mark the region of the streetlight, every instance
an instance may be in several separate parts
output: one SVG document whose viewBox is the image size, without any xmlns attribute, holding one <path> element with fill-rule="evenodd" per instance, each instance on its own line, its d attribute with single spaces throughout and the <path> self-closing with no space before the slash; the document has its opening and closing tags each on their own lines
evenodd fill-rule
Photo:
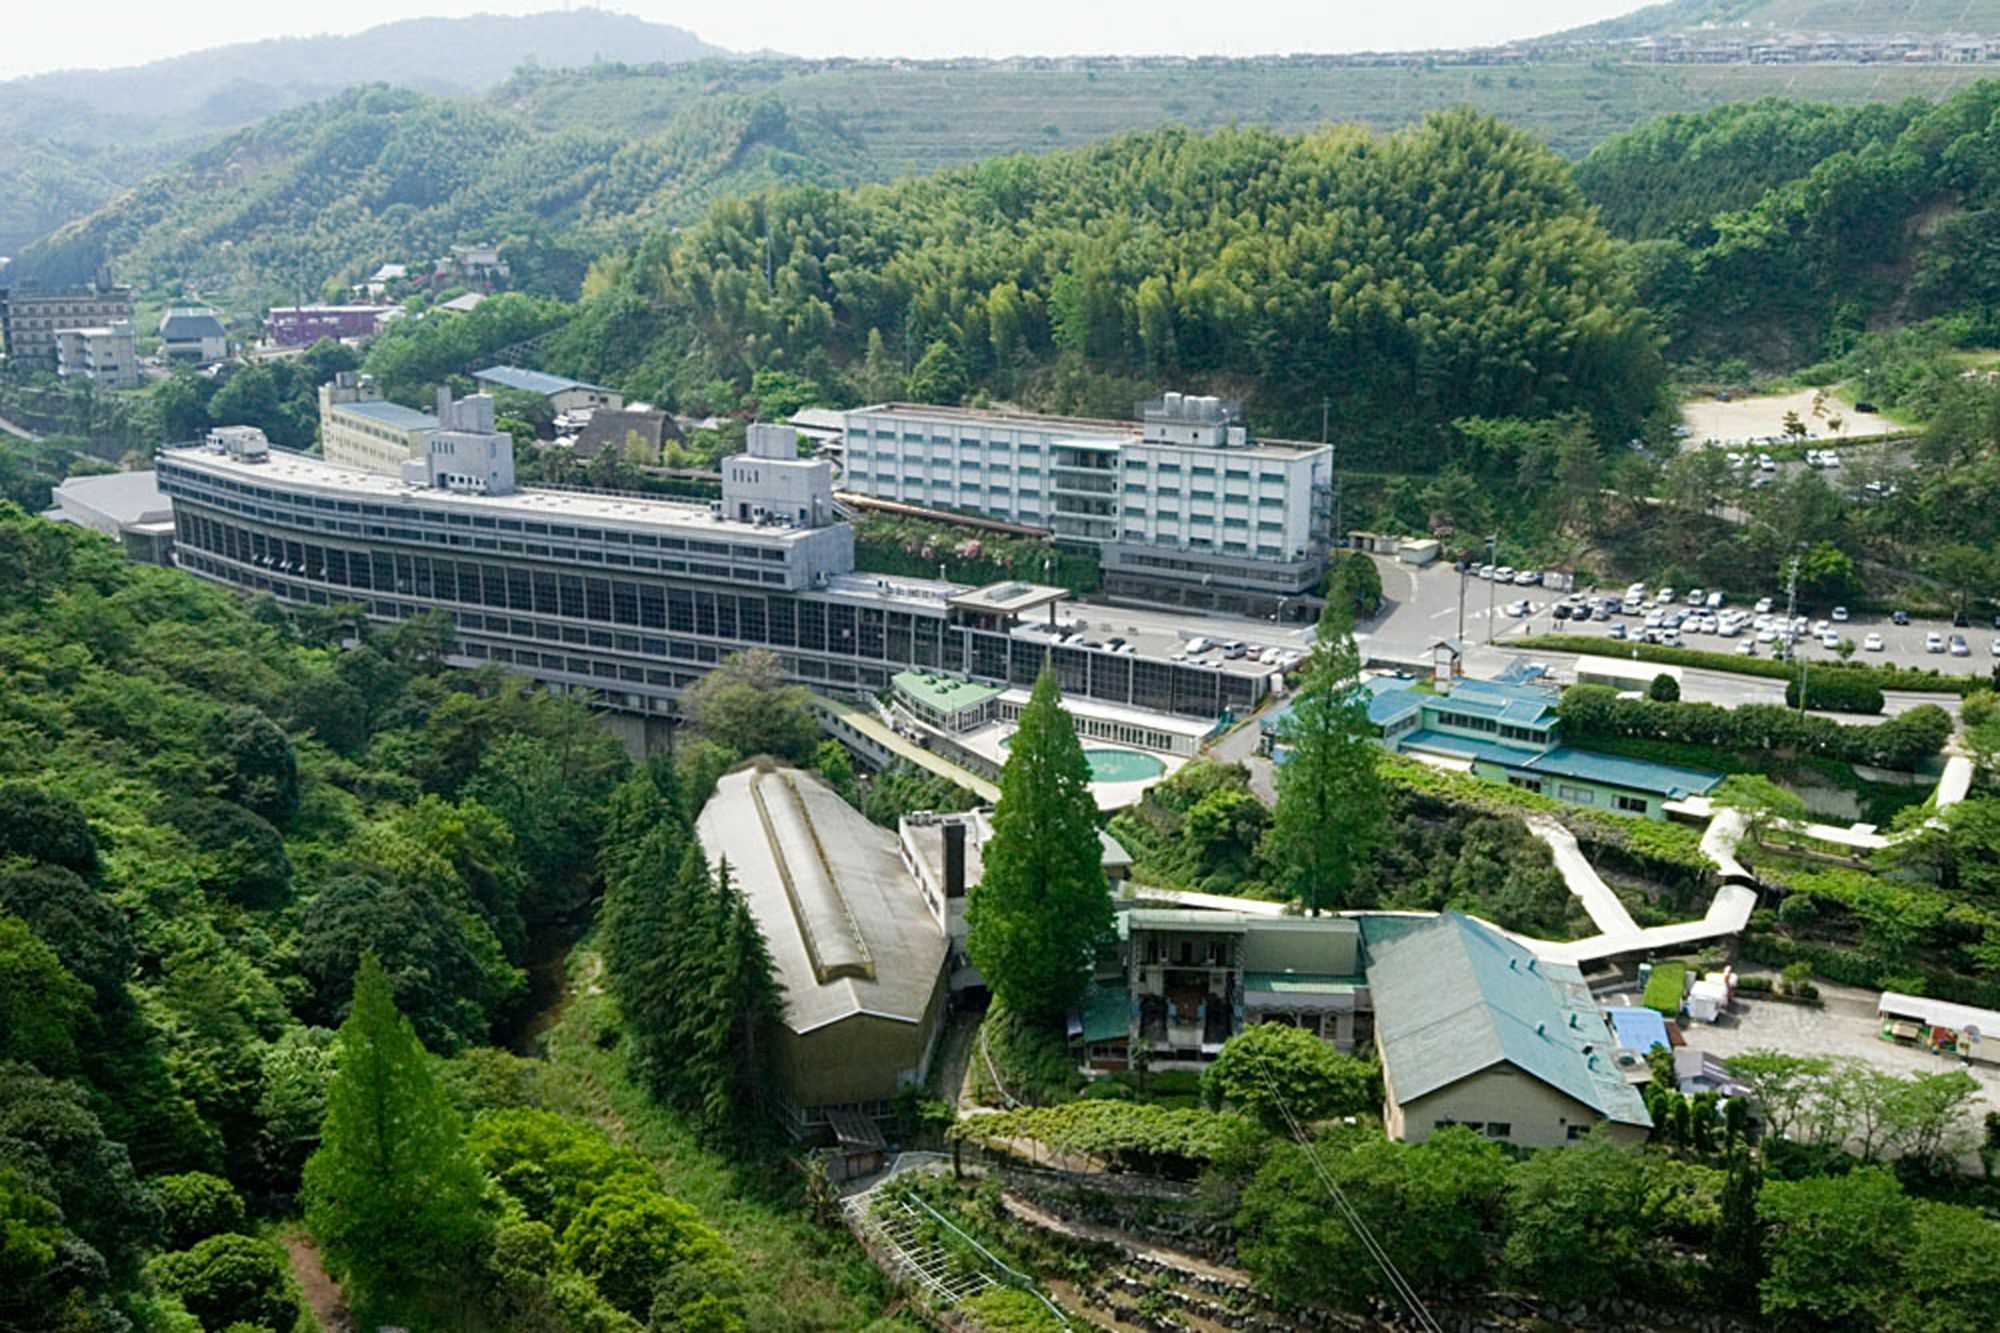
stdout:
<svg viewBox="0 0 2000 1333">
<path fill-rule="evenodd" d="M 1488 580 L 1489 586 L 1489 604 L 1486 642 L 1490 645 L 1494 638 L 1494 619 L 1495 584 L 1497 580 L 1497 551 L 1498 533 L 1489 536 L 1489 564 L 1496 566 L 1496 577 Z"/>
</svg>

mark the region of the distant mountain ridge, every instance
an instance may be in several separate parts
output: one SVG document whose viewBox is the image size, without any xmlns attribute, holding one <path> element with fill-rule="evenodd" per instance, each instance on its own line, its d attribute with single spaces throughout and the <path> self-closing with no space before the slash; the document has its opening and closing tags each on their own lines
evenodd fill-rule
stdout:
<svg viewBox="0 0 2000 1333">
<path fill-rule="evenodd" d="M 1610 41 L 1672 35 L 1707 29 L 1756 32 L 1809 33 L 1834 32 L 1862 35 L 1902 33 L 1920 36 L 1960 34 L 2000 34 L 2000 0 L 1664 0 L 1623 15 L 1549 35 L 1544 41 Z"/>
<path fill-rule="evenodd" d="M 519 16 L 480 15 L 461 19 L 420 18 L 391 22 L 353 35 L 274 39 L 229 45 L 120 69 L 60 71 L 0 82 L 0 178 L 14 187 L 0 194 L 0 254 L 16 253 L 27 241 L 93 211 L 132 184 L 228 131 L 362 84 L 384 83 L 442 95 L 476 94 L 498 85 L 524 66 L 579 68 L 601 60 L 669 65 L 732 56 L 683 29 L 594 8 Z"/>
</svg>

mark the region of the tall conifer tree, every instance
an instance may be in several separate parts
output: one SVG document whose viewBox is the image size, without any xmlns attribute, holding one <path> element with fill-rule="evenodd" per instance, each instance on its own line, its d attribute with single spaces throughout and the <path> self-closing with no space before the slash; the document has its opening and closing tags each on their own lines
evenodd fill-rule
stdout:
<svg viewBox="0 0 2000 1333">
<path fill-rule="evenodd" d="M 1043 1023 L 1057 1021 L 1080 1001 L 1088 983 L 1096 947 L 1109 933 L 1112 916 L 1087 765 L 1071 719 L 1062 708 L 1054 669 L 1045 666 L 1018 721 L 1001 778 L 991 837 L 981 850 L 983 874 L 968 903 L 968 953 L 997 999 L 1022 1020 Z"/>
<path fill-rule="evenodd" d="M 1353 638 L 1352 596 L 1338 573 L 1329 584 L 1315 646 L 1302 683 L 1278 732 L 1277 742 L 1287 753 L 1277 772 L 1277 798 L 1266 851 L 1290 897 L 1312 915 L 1324 909 L 1360 906 L 1356 889 L 1359 871 L 1381 838 L 1387 813 L 1386 796 L 1376 765 L 1379 753 L 1360 683 L 1360 655 Z"/>
<path fill-rule="evenodd" d="M 469 1275 L 487 1229 L 480 1209 L 481 1175 L 464 1142 L 462 1125 L 437 1081 L 410 1023 L 397 1012 L 386 973 L 373 955 L 365 955 L 357 974 L 351 1012 L 339 1031 L 337 1066 L 328 1089 L 321 1143 L 303 1169 L 306 1224 L 367 1327 L 383 1322 L 433 1327 Z"/>
</svg>

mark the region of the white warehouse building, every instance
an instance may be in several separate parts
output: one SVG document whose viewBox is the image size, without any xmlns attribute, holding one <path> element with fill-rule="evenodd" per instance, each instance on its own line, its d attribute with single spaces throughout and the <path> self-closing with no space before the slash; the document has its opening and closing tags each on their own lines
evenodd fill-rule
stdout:
<svg viewBox="0 0 2000 1333">
<path fill-rule="evenodd" d="M 1332 488 L 1332 451 L 1329 445 L 1252 439 L 1242 423 L 1239 403 L 1169 392 L 1140 406 L 1138 423 L 890 403 L 844 413 L 845 488 L 858 494 L 936 509 L 960 511 L 1046 529 L 1061 543 L 1090 550 L 1101 561 L 1107 595 L 1252 614 L 1273 614 L 1289 599 L 1317 593 L 1324 575 Z"/>
</svg>

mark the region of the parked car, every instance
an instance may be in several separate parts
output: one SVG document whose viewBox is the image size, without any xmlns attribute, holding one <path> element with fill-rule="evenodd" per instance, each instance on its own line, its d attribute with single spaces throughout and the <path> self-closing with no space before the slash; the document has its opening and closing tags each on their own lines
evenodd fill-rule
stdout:
<svg viewBox="0 0 2000 1333">
<path fill-rule="evenodd" d="M 1496 566 L 1489 564 L 1484 564 L 1479 567 L 1477 571 L 1477 577 L 1483 580 L 1492 581 L 1496 573 Z"/>
<path fill-rule="evenodd" d="M 1941 653 L 1945 651 L 1945 644 L 1943 635 L 1935 631 L 1927 632 L 1925 643 L 1925 650 L 1930 653 Z"/>
<path fill-rule="evenodd" d="M 1831 619 L 1835 622 L 1847 622 L 1850 618 L 1849 609 L 1845 606 L 1835 606 L 1831 613 Z"/>
<path fill-rule="evenodd" d="M 1992 640 L 1991 649 L 1991 655 L 2000 659 L 2000 637 L 1996 637 Z"/>
<path fill-rule="evenodd" d="M 1542 576 L 1539 571 L 1529 570 L 1520 570 L 1515 576 L 1514 582 L 1520 586 L 1534 586 L 1540 584 Z"/>
<path fill-rule="evenodd" d="M 1949 654 L 1956 657 L 1965 657 L 1970 655 L 1970 648 L 1965 636 L 1958 634 L 1952 634 L 1949 641 Z"/>
<path fill-rule="evenodd" d="M 1184 650 L 1189 657 L 1201 655 L 1214 646 L 1207 638 L 1197 637 L 1187 642 Z"/>
<path fill-rule="evenodd" d="M 1910 618 L 1908 612 L 1904 610 L 1896 610 L 1892 612 L 1892 622 L 1898 626 L 1907 626 L 1910 622 Z"/>
<path fill-rule="evenodd" d="M 1720 591 L 1710 591 L 1707 595 L 1705 603 L 1710 610 L 1719 610 L 1725 605 L 1726 599 L 1725 594 Z"/>
<path fill-rule="evenodd" d="M 1670 604 L 1674 601 L 1674 590 L 1670 587 L 1662 587 L 1655 595 L 1655 604 L 1663 606 Z"/>
<path fill-rule="evenodd" d="M 1952 617 L 1952 625 L 1957 628 L 1965 628 L 1969 626 L 1969 618 L 1966 612 L 1961 609 L 1955 612 Z"/>
<path fill-rule="evenodd" d="M 1516 618 L 1525 617 L 1530 614 L 1531 604 L 1527 599 L 1518 599 L 1505 606 L 1505 613 Z"/>
<path fill-rule="evenodd" d="M 1627 636 L 1627 628 L 1624 622 L 1616 622 L 1611 625 L 1608 631 L 1608 637 L 1613 640 L 1625 640 Z"/>
<path fill-rule="evenodd" d="M 1570 605 L 1559 603 L 1552 608 L 1552 616 L 1555 621 L 1566 621 L 1571 619 L 1573 613 Z M 1587 619 L 1587 610 L 1583 613 Z"/>
<path fill-rule="evenodd" d="M 1868 652 L 1880 652 L 1885 651 L 1886 645 L 1883 636 L 1876 632 L 1870 632 L 1864 637 L 1863 648 Z"/>
<path fill-rule="evenodd" d="M 1690 607 L 1698 607 L 1704 604 L 1706 596 L 1705 590 L 1700 588 L 1690 589 L 1685 598 L 1685 604 Z"/>
<path fill-rule="evenodd" d="M 1820 634 L 1819 639 L 1822 647 L 1830 651 L 1838 650 L 1841 641 L 1840 635 L 1830 629 Z"/>
<path fill-rule="evenodd" d="M 1774 602 L 1771 597 L 1764 597 L 1757 600 L 1754 609 L 1758 614 L 1768 614 L 1773 610 Z"/>
</svg>

